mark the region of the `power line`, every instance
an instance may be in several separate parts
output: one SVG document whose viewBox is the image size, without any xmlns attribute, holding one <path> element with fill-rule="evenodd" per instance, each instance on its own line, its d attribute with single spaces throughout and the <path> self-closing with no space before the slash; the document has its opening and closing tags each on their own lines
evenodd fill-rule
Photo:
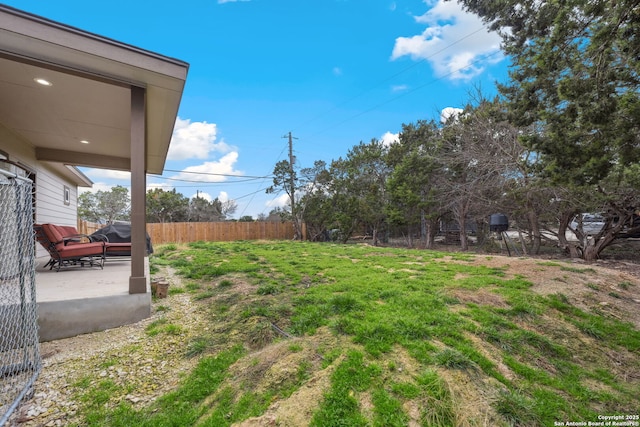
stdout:
<svg viewBox="0 0 640 427">
<path fill-rule="evenodd" d="M 342 106 L 351 102 L 383 84 L 416 67 L 428 60 L 477 33 L 486 29 L 484 26 L 464 36 L 417 62 L 384 79 L 353 97 L 349 98 L 326 111 L 313 117 L 299 125 L 304 126 L 334 111 Z M 452 71 L 442 76 L 392 98 L 388 99 L 354 115 L 325 128 L 318 132 L 314 133 L 314 135 L 323 133 L 332 128 L 337 127 L 354 119 L 377 109 L 387 104 L 437 82 L 455 73 L 467 68 L 491 57 L 500 52 L 498 51 L 478 59 L 470 64 Z M 230 177 L 239 178 L 246 178 L 246 180 L 238 180 L 215 183 L 203 181 L 164 177 L 155 175 L 157 178 L 175 181 L 199 183 L 201 185 L 227 185 L 235 183 L 249 182 L 255 180 L 262 180 L 261 187 L 265 180 L 274 176 L 268 175 L 258 176 L 214 173 L 187 171 L 165 169 L 166 172 L 186 173 L 198 175 Z M 291 167 L 293 168 L 294 159 L 291 139 L 298 139 L 292 137 L 290 131 L 288 137 L 289 139 L 289 156 Z M 241 214 L 245 212 L 256 193 L 266 190 L 266 187 L 235 199 L 253 196 Z M 276 160 L 278 162 L 287 146 L 285 146 Z"/>
<path fill-rule="evenodd" d="M 251 193 L 252 196 L 245 206 L 245 207 L 239 217 L 243 216 L 249 206 L 253 200 L 254 196 L 259 192 L 267 189 L 269 187 L 265 187 L 265 188 L 255 191 L 257 192 Z M 277 164 L 279 160 L 284 152 L 286 148 L 286 146 L 285 146 L 278 155 L 274 164 Z M 261 182 L 260 185 L 261 187 L 264 183 L 264 180 L 269 177 L 273 177 L 271 176 L 265 176 Z M 266 206 L 264 210 L 263 208 L 262 214 L 266 210 Z"/>
<path fill-rule="evenodd" d="M 251 178 L 242 180 L 222 181 L 215 182 L 211 181 L 193 180 L 178 178 L 165 177 L 160 175 L 149 175 L 155 178 L 160 179 L 172 181 L 185 182 L 199 183 L 208 184 L 225 184 L 225 185 L 229 184 L 242 183 L 254 181 L 261 179 L 270 177 L 271 176 Z M 217 174 L 209 174 L 214 176 Z"/>
<path fill-rule="evenodd" d="M 233 199 L 234 200 L 238 200 L 249 196 L 253 196 L 256 194 L 266 190 L 269 187 L 263 187 L 265 188 L 260 188 L 260 189 L 250 193 L 244 195 Z M 251 202 L 250 200 L 249 203 Z M 243 212 L 244 214 L 244 211 Z"/>
<path fill-rule="evenodd" d="M 354 96 L 338 104 L 326 111 L 317 115 L 306 121 L 300 124 L 300 126 L 304 126 L 324 116 L 349 103 L 387 82 L 392 80 L 398 76 L 421 64 L 470 37 L 487 28 L 482 27 L 458 39 L 437 51 L 419 61 L 413 63 L 407 67 L 392 75 L 380 81 L 367 89 L 366 89 Z M 461 70 L 467 67 L 462 67 Z M 453 74 L 451 73 L 446 75 Z"/>
<path fill-rule="evenodd" d="M 418 86 L 408 91 L 386 100 L 367 109 L 349 117 L 341 121 L 312 134 L 313 135 L 318 135 L 368 113 L 377 109 L 382 106 L 415 92 L 425 87 L 433 84 L 445 78 L 481 62 L 494 56 L 502 52 L 499 50 L 489 54 L 485 55 L 479 58 L 467 65 L 456 69 L 449 72 L 424 84 Z"/>
<path fill-rule="evenodd" d="M 248 175 L 230 174 L 214 173 L 204 172 L 188 171 L 182 170 L 164 169 L 165 172 L 170 172 L 183 173 L 201 175 L 216 176 L 235 177 L 244 178 L 261 179 L 266 177 L 270 177 L 270 175 L 264 176 L 252 176 Z"/>
</svg>

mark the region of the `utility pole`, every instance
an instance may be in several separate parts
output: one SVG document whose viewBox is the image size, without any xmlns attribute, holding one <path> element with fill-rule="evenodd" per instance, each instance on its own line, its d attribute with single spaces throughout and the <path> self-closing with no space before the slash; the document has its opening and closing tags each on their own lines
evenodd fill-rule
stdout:
<svg viewBox="0 0 640 427">
<path fill-rule="evenodd" d="M 295 233 L 295 240 L 301 240 L 302 236 L 295 206 L 295 188 L 294 169 L 294 165 L 295 159 L 293 153 L 293 139 L 299 139 L 294 137 L 290 131 L 287 135 L 283 136 L 283 138 L 288 138 L 289 150 L 289 163 L 290 169 L 289 174 L 289 182 L 291 194 L 290 195 L 290 199 L 292 218 L 294 223 Z"/>
</svg>

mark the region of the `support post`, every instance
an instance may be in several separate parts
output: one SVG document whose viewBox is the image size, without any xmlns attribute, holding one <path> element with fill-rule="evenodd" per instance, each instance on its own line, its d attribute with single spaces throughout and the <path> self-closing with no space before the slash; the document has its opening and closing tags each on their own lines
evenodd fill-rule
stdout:
<svg viewBox="0 0 640 427">
<path fill-rule="evenodd" d="M 147 293 L 147 281 L 145 268 L 146 246 L 146 148 L 145 133 L 146 129 L 145 114 L 145 88 L 131 87 L 131 94 L 131 202 L 131 274 L 129 282 L 129 294 Z"/>
</svg>

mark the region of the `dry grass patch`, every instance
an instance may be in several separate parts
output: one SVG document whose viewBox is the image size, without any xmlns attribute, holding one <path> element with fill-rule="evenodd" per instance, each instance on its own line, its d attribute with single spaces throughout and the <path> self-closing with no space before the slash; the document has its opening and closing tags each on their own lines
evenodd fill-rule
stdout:
<svg viewBox="0 0 640 427">
<path fill-rule="evenodd" d="M 462 288 L 448 288 L 445 292 L 446 295 L 457 299 L 460 303 L 465 305 L 470 303 L 480 305 L 502 308 L 509 308 L 508 304 L 501 295 L 494 293 L 491 289 L 483 288 L 477 290 L 473 290 Z"/>
</svg>

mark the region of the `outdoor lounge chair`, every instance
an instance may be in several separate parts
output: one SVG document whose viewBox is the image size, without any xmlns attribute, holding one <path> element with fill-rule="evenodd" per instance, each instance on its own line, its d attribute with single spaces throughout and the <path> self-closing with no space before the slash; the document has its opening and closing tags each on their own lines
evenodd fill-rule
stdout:
<svg viewBox="0 0 640 427">
<path fill-rule="evenodd" d="M 72 234 L 72 230 L 66 230 L 62 227 L 51 224 L 36 224 L 34 227 L 37 241 L 47 250 L 51 258 L 45 266 L 49 266 L 51 270 L 55 267 L 57 272 L 64 266 L 79 265 L 83 267 L 86 263 L 90 266 L 99 266 L 103 269 L 105 256 L 105 242 L 101 241 L 97 242 L 82 242 L 84 238 L 88 239 L 88 236 L 77 234 Z"/>
</svg>

